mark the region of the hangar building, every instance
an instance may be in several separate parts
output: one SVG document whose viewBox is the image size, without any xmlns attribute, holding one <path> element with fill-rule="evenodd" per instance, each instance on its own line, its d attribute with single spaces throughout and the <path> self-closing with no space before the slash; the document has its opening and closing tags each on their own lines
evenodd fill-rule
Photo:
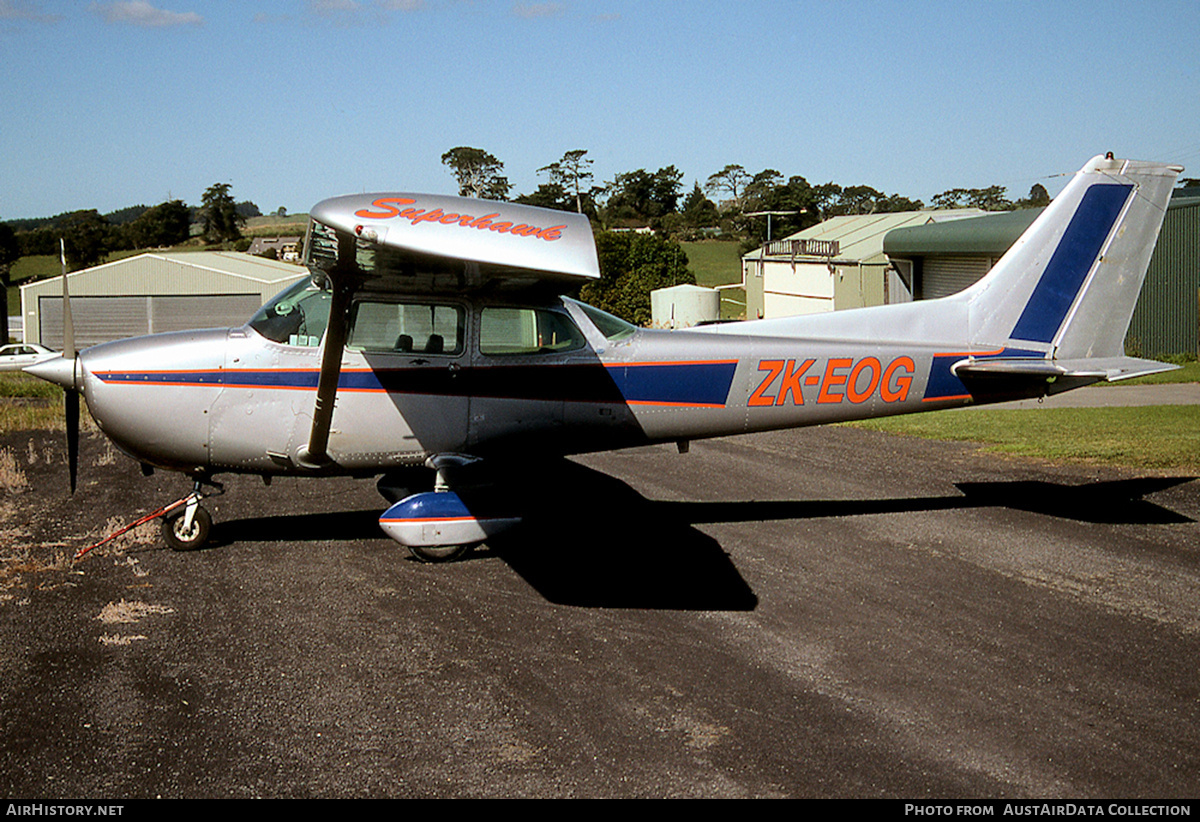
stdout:
<svg viewBox="0 0 1200 822">
<path fill-rule="evenodd" d="M 76 345 L 81 348 L 115 339 L 169 331 L 242 325 L 266 300 L 308 273 L 300 266 L 234 252 L 149 252 L 67 275 Z M 56 349 L 62 346 L 62 277 L 54 277 L 21 286 L 21 300 L 26 342 L 37 342 Z"/>
<path fill-rule="evenodd" d="M 891 267 L 884 251 L 884 237 L 898 228 L 960 220 L 985 214 L 977 209 L 938 210 L 838 216 L 743 255 L 742 264 L 747 306 L 746 319 L 779 317 L 906 301 L 912 299 L 907 286 Z"/>
</svg>

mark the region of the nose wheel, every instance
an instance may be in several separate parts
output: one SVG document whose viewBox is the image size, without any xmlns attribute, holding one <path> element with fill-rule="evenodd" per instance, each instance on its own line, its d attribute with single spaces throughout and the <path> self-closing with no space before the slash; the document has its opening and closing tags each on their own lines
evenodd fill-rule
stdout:
<svg viewBox="0 0 1200 822">
<path fill-rule="evenodd" d="M 166 543 L 173 551 L 185 551 L 196 550 L 207 543 L 211 532 L 212 520 L 210 513 L 197 503 L 188 517 L 190 505 L 168 513 L 162 518 L 161 533 Z"/>
<path fill-rule="evenodd" d="M 212 516 L 200 503 L 202 498 L 202 481 L 197 480 L 192 493 L 181 502 L 168 507 L 162 516 L 161 531 L 164 540 L 171 549 L 177 551 L 189 551 L 199 549 L 209 541 L 212 527 Z M 210 481 L 206 484 L 211 485 L 217 494 L 223 493 L 223 486 Z"/>
</svg>

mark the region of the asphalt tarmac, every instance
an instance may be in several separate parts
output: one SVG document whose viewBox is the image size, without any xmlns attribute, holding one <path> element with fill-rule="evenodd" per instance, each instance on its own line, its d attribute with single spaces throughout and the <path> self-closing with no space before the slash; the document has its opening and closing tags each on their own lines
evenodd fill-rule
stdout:
<svg viewBox="0 0 1200 822">
<path fill-rule="evenodd" d="M 696 442 L 687 455 L 657 446 L 530 468 L 518 481 L 535 514 L 522 528 L 452 564 L 421 565 L 377 530 L 382 503 L 370 481 L 231 479 L 213 504 L 215 545 L 190 554 L 165 551 L 151 525 L 70 564 L 65 556 L 189 490 L 184 479 L 161 474 L 147 478 L 95 436 L 86 439 L 80 492 L 69 499 L 58 434 L 14 435 L 0 442 L 23 468 L 28 488 L 0 492 L 0 544 L 6 543 L 0 602 L 0 794 L 9 799 L 129 799 L 143 797 L 604 797 L 1181 798 L 1200 796 L 1200 483 L 1193 478 L 995 458 L 970 447 L 833 427 Z"/>
</svg>

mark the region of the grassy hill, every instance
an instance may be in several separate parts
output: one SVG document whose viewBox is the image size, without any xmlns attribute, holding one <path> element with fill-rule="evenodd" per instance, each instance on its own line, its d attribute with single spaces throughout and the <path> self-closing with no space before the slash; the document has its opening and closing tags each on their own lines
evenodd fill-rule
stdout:
<svg viewBox="0 0 1200 822">
<path fill-rule="evenodd" d="M 740 244 L 736 241 L 704 240 L 680 243 L 689 259 L 689 267 L 696 276 L 696 284 L 707 287 L 715 287 L 742 282 Z M 735 319 L 744 318 L 745 306 L 745 292 L 739 288 L 722 290 L 721 315 L 723 319 Z"/>
</svg>

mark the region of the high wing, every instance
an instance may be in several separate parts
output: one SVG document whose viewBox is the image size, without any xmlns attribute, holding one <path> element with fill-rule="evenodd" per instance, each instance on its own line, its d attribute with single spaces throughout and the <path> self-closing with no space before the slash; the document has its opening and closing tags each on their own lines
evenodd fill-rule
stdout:
<svg viewBox="0 0 1200 822">
<path fill-rule="evenodd" d="M 323 255 L 329 260 L 333 245 L 327 240 L 331 232 L 354 237 L 362 254 L 359 262 L 368 275 L 391 280 L 390 285 L 410 290 L 444 284 L 423 282 L 418 276 L 431 271 L 462 278 L 466 285 L 479 286 L 496 279 L 512 286 L 527 286 L 545 282 L 559 287 L 600 278 L 590 221 L 584 215 L 509 203 L 485 201 L 450 196 L 409 193 L 381 193 L 336 197 L 321 202 L 311 210 L 313 250 L 309 257 L 319 262 Z"/>
</svg>

